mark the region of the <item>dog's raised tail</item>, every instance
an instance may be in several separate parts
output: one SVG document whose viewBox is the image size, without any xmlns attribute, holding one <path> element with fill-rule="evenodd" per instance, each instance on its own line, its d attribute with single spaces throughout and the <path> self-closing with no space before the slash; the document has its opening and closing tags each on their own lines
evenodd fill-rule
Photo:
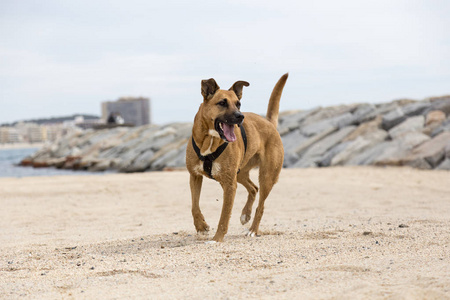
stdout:
<svg viewBox="0 0 450 300">
<path fill-rule="evenodd" d="M 282 92 L 288 77 L 288 73 L 285 73 L 279 80 L 276 84 L 271 94 L 269 101 L 266 117 L 276 128 L 278 124 L 279 108 L 280 99 L 282 94 Z"/>
</svg>

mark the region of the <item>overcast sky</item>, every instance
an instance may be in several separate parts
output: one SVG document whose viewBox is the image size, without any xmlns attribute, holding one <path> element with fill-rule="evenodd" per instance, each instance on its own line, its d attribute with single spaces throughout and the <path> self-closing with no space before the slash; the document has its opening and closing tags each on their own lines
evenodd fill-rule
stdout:
<svg viewBox="0 0 450 300">
<path fill-rule="evenodd" d="M 176 121 L 192 121 L 202 99 L 200 92 L 200 80 L 214 77 L 220 86 L 227 89 L 237 80 L 247 80 L 250 84 L 243 92 L 242 111 L 265 112 L 270 92 L 278 79 L 285 71 L 290 73 L 281 102 L 281 110 L 300 109 L 354 102 L 384 102 L 406 97 L 415 99 L 450 94 L 450 1 L 379 0 L 329 1 L 270 0 L 240 1 L 234 0 L 210 1 L 122 1 L 0 0 L 0 123 L 32 118 L 69 115 L 76 113 L 100 114 L 100 102 L 107 100 L 114 100 L 121 96 L 146 96 L 151 98 L 152 120 L 159 124 Z"/>
</svg>

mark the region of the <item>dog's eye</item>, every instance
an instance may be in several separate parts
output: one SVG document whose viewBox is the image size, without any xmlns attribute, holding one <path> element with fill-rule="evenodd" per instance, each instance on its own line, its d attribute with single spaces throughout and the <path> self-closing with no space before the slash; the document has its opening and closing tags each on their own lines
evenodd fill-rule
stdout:
<svg viewBox="0 0 450 300">
<path fill-rule="evenodd" d="M 228 106 L 227 99 L 224 99 L 222 100 L 216 104 L 220 105 L 218 106 L 227 107 Z"/>
<path fill-rule="evenodd" d="M 236 101 L 236 106 L 239 110 L 241 106 L 241 103 L 238 101 L 237 103 Z"/>
</svg>

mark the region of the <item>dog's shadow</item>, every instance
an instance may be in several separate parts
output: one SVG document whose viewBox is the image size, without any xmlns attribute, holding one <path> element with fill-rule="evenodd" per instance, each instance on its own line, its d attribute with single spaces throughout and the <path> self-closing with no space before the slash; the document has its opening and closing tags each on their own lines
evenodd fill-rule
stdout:
<svg viewBox="0 0 450 300">
<path fill-rule="evenodd" d="M 212 235 L 204 235 L 181 231 L 164 234 L 141 236 L 129 239 L 111 241 L 100 244 L 102 245 L 97 245 L 97 249 L 101 251 L 101 254 L 105 255 L 123 253 L 132 254 L 151 249 L 170 249 L 195 245 L 204 244 L 212 239 Z M 234 237 L 230 235 L 229 239 L 238 238 L 238 236 Z"/>
<path fill-rule="evenodd" d="M 142 236 L 124 240 L 118 240 L 102 243 L 104 245 L 98 245 L 98 248 L 104 255 L 122 253 L 126 253 L 131 254 L 136 253 L 150 249 L 169 249 L 207 244 L 212 240 L 213 234 L 205 235 L 188 232 L 181 231 L 164 234 Z M 258 239 L 260 237 L 248 237 L 243 234 L 231 234 L 226 236 L 226 242 L 233 243 L 237 241 L 250 241 L 254 239 Z"/>
<path fill-rule="evenodd" d="M 113 256 L 131 254 L 137 254 L 144 251 L 152 251 L 156 250 L 163 251 L 186 247 L 194 247 L 202 245 L 216 244 L 212 242 L 213 232 L 208 235 L 204 235 L 193 232 L 180 231 L 163 234 L 140 236 L 134 238 L 114 240 L 78 247 L 72 247 L 56 249 L 57 252 L 64 255 L 74 255 L 77 253 L 81 255 L 88 253 L 97 254 L 104 256 Z M 231 234 L 227 235 L 224 243 L 217 243 L 216 245 L 239 243 L 250 243 L 265 236 L 281 235 L 283 233 L 276 231 L 262 232 L 262 236 L 253 237 L 249 237 L 244 234 Z"/>
</svg>

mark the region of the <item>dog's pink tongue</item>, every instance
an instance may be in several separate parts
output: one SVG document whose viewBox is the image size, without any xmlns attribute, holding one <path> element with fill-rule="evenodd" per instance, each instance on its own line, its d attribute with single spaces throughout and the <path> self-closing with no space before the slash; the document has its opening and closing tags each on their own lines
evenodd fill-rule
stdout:
<svg viewBox="0 0 450 300">
<path fill-rule="evenodd" d="M 223 126 L 223 131 L 225 136 L 228 141 L 228 142 L 232 142 L 236 141 L 236 137 L 234 133 L 234 125 L 231 125 L 223 123 L 222 122 Z"/>
</svg>

